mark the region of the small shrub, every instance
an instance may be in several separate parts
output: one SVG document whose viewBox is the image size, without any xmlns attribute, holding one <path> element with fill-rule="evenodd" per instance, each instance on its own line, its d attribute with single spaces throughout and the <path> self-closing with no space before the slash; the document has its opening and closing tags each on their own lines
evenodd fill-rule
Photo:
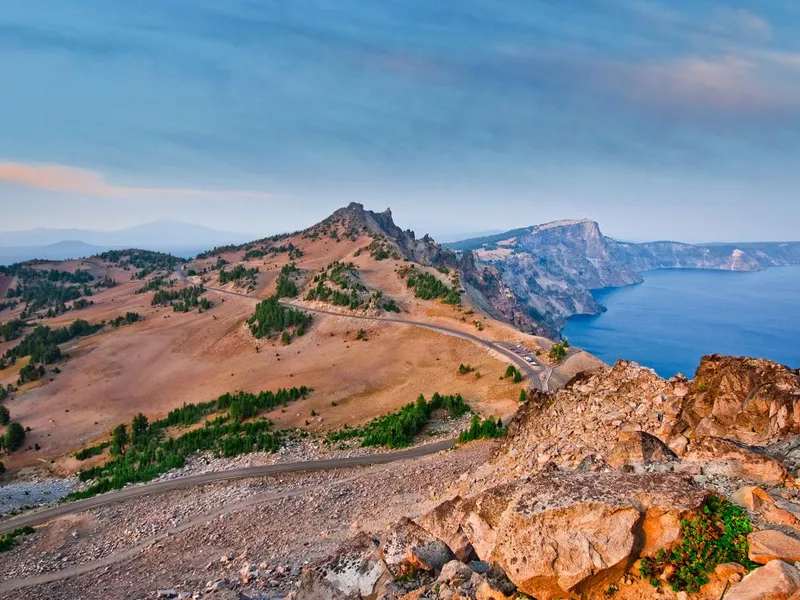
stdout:
<svg viewBox="0 0 800 600">
<path fill-rule="evenodd" d="M 569 345 L 568 341 L 564 341 L 560 343 L 554 344 L 549 353 L 550 358 L 555 361 L 563 360 L 566 356 Z"/>
<path fill-rule="evenodd" d="M 666 581 L 674 591 L 696 592 L 709 581 L 708 574 L 713 572 L 717 565 L 729 562 L 737 562 L 751 569 L 757 566 L 748 559 L 749 548 L 747 536 L 753 529 L 752 524 L 743 509 L 720 497 L 712 496 L 704 504 L 701 514 L 692 519 L 682 521 L 682 540 L 670 551 L 660 550 L 655 557 L 643 559 L 640 568 L 641 575 L 649 580 L 654 587 L 660 587 L 659 576 L 669 569 Z"/>
<path fill-rule="evenodd" d="M 462 363 L 462 364 L 459 365 L 458 372 L 459 375 L 464 375 L 475 371 L 475 370 L 472 366 L 468 364 L 466 365 Z"/>
<path fill-rule="evenodd" d="M 4 536 L 0 537 L 0 552 L 6 552 L 11 550 L 15 545 L 17 537 L 34 534 L 35 530 L 31 527 L 28 526 L 14 530 Z"/>
</svg>

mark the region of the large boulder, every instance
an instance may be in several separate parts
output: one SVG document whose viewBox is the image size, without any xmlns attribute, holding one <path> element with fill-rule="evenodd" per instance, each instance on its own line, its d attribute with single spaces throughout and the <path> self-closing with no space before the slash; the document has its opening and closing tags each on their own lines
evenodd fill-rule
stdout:
<svg viewBox="0 0 800 600">
<path fill-rule="evenodd" d="M 617 469 L 625 465 L 647 465 L 655 463 L 663 463 L 678 460 L 677 455 L 658 438 L 643 431 L 621 433 L 619 443 L 609 452 L 604 461 L 610 466 Z"/>
<path fill-rule="evenodd" d="M 496 532 L 502 515 L 519 492 L 526 484 L 522 481 L 513 481 L 495 487 L 475 496 L 464 498 L 458 497 L 444 502 L 418 520 L 420 525 L 447 543 L 460 560 L 468 560 L 476 555 L 481 558 L 487 557 L 494 546 Z"/>
<path fill-rule="evenodd" d="M 726 596 L 724 600 L 790 600 L 794 594 L 800 590 L 800 571 L 794 567 L 781 560 L 773 560 L 766 565 L 753 571 L 732 587 Z"/>
<path fill-rule="evenodd" d="M 386 565 L 393 574 L 398 575 L 405 573 L 410 566 L 423 571 L 439 571 L 447 563 L 456 558 L 448 545 L 408 518 L 403 518 L 387 529 L 382 536 L 379 552 Z"/>
<path fill-rule="evenodd" d="M 758 514 L 764 521 L 773 524 L 788 527 L 800 532 L 800 505 L 777 495 L 774 497 L 759 487 L 751 486 L 744 486 L 736 491 L 731 497 L 732 501 L 754 513 Z"/>
<path fill-rule="evenodd" d="M 764 530 L 751 533 L 748 537 L 749 545 L 749 559 L 757 563 L 764 564 L 776 559 L 780 559 L 794 563 L 800 560 L 800 540 L 777 530 Z"/>
<path fill-rule="evenodd" d="M 374 597 L 382 584 L 392 578 L 385 564 L 378 555 L 378 542 L 366 533 L 362 532 L 341 546 L 335 554 L 304 570 L 299 586 L 294 596 L 295 600 L 347 600 Z"/>
<path fill-rule="evenodd" d="M 506 484 L 471 497 L 450 502 L 422 520 L 433 534 L 444 539 L 465 538 L 483 560 L 497 563 L 519 590 L 540 600 L 586 596 L 605 588 L 620 577 L 638 557 L 651 555 L 676 541 L 681 531 L 680 521 L 700 509 L 707 493 L 696 488 L 689 479 L 671 473 L 638 475 L 612 472 L 591 474 L 565 473 L 539 476 Z"/>
<path fill-rule="evenodd" d="M 703 357 L 690 387 L 690 392 L 685 399 L 681 418 L 685 425 L 692 429 L 696 438 L 711 436 L 728 438 L 748 444 L 763 444 L 800 432 L 800 372 L 767 360 L 710 355 Z"/>
<path fill-rule="evenodd" d="M 767 455 L 759 449 L 733 440 L 711 437 L 704 437 L 692 443 L 683 458 L 684 463 L 701 463 L 704 473 L 768 484 L 781 484 L 786 478 L 786 469 L 779 461 Z"/>
</svg>

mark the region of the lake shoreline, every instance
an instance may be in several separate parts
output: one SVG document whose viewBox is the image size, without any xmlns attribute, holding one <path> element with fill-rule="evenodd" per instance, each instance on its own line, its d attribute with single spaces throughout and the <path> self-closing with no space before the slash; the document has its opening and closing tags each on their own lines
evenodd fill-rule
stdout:
<svg viewBox="0 0 800 600">
<path fill-rule="evenodd" d="M 561 331 L 570 341 L 611 364 L 620 359 L 633 360 L 654 369 L 662 376 L 669 377 L 678 372 L 688 375 L 693 372 L 701 355 L 713 353 L 760 356 L 781 362 L 792 368 L 800 367 L 800 351 L 796 350 L 794 341 L 800 334 L 800 320 L 792 307 L 800 304 L 800 265 L 783 265 L 755 271 L 736 271 L 713 269 L 677 268 L 651 270 L 642 273 L 643 281 L 633 285 L 593 290 L 592 294 L 605 311 L 592 315 L 573 315 Z"/>
</svg>

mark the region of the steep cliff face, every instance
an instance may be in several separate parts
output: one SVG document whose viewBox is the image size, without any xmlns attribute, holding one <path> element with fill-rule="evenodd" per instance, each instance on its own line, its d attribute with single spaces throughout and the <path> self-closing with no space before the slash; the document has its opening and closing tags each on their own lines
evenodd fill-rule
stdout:
<svg viewBox="0 0 800 600">
<path fill-rule="evenodd" d="M 641 282 L 643 271 L 667 268 L 692 268 L 749 271 L 787 264 L 800 264 L 800 243 L 728 244 L 694 245 L 666 241 L 637 244 L 621 242 L 603 235 L 597 223 L 590 220 L 569 220 L 550 223 L 512 231 L 507 234 L 469 240 L 451 245 L 464 253 L 460 264 L 465 280 L 470 286 L 469 293 L 480 296 L 480 300 L 490 312 L 528 330 L 556 336 L 568 317 L 577 314 L 598 314 L 602 309 L 591 294 L 591 290 L 629 285 Z"/>
</svg>

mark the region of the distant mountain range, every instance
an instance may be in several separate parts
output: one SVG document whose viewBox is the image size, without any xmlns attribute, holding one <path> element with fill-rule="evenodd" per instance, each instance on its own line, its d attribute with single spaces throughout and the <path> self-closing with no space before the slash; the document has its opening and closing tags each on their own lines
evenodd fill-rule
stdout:
<svg viewBox="0 0 800 600">
<path fill-rule="evenodd" d="M 243 242 L 249 236 L 221 231 L 190 223 L 172 220 L 163 220 L 112 231 L 77 229 L 60 229 L 38 228 L 28 230 L 0 232 L 0 264 L 8 264 L 34 259 L 62 260 L 93 255 L 110 249 L 137 248 L 167 252 L 181 256 L 188 257 L 216 246 Z"/>
</svg>

